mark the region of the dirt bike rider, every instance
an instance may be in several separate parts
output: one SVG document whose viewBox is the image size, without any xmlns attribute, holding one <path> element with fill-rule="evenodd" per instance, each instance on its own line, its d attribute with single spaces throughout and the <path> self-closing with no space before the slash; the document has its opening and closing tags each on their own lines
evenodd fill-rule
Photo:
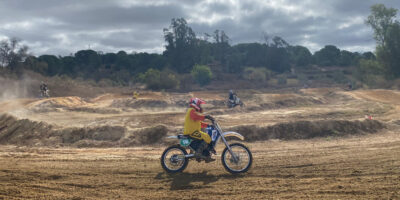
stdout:
<svg viewBox="0 0 400 200">
<path fill-rule="evenodd" d="M 229 93 L 229 100 L 232 104 L 236 104 L 237 95 L 236 94 L 233 90 L 230 90 Z"/>
<path fill-rule="evenodd" d="M 204 150 L 209 150 L 215 154 L 215 149 L 214 151 L 212 140 L 209 134 L 205 133 L 201 129 L 209 126 L 207 123 L 203 122 L 206 118 L 214 122 L 214 118 L 208 115 L 201 114 L 203 111 L 201 105 L 207 103 L 201 99 L 197 98 L 191 98 L 189 103 L 189 107 L 186 113 L 185 119 L 184 130 L 184 135 L 187 135 L 194 139 L 201 140 L 201 142 L 198 146 L 195 153 L 195 157 L 199 159 L 204 159 L 207 163 L 216 160 L 211 158 L 211 154 L 204 156 L 203 153 Z"/>
<path fill-rule="evenodd" d="M 45 93 L 48 89 L 48 87 L 46 83 L 43 82 L 45 81 L 41 81 L 40 90 L 42 94 L 46 94 Z"/>
</svg>

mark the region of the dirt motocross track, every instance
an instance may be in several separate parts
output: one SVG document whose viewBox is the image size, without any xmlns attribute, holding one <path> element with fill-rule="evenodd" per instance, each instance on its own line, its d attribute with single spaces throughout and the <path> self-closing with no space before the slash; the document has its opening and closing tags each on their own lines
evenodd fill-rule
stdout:
<svg viewBox="0 0 400 200">
<path fill-rule="evenodd" d="M 90 99 L 75 97 L 61 97 L 45 99 L 19 99 L 0 102 L 0 112 L 8 114 L 0 115 L 0 199 L 195 199 L 388 199 L 400 199 L 400 137 L 399 92 L 388 90 L 367 90 L 345 91 L 338 88 L 323 88 L 292 91 L 263 92 L 259 91 L 238 91 L 239 96 L 247 105 L 243 108 L 228 109 L 223 105 L 226 94 L 220 91 L 186 93 L 188 94 L 144 92 L 134 101 L 129 95 L 107 94 Z M 253 152 L 254 160 L 252 169 L 244 175 L 234 176 L 224 170 L 220 160 L 210 164 L 191 162 L 184 173 L 173 175 L 164 173 L 159 162 L 160 156 L 168 141 L 162 138 L 181 132 L 186 102 L 192 95 L 207 100 L 205 109 L 217 119 L 225 130 L 237 130 L 248 138 L 247 144 Z M 216 151 L 222 153 L 222 143 Z"/>
</svg>

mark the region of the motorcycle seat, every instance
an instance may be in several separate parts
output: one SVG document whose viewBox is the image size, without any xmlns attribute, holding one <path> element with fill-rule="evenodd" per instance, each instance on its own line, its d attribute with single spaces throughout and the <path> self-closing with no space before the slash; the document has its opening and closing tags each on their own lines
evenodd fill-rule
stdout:
<svg viewBox="0 0 400 200">
<path fill-rule="evenodd" d="M 187 135 L 179 134 L 177 135 L 178 139 L 184 139 L 191 138 Z"/>
</svg>

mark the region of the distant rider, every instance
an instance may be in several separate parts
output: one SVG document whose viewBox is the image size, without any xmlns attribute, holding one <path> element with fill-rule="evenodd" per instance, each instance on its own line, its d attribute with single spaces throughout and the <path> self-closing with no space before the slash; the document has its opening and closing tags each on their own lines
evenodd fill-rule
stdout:
<svg viewBox="0 0 400 200">
<path fill-rule="evenodd" d="M 48 86 L 45 82 L 41 81 L 40 89 L 41 93 L 42 98 L 43 97 L 48 96 L 48 92 L 47 94 L 48 90 Z"/>
<path fill-rule="evenodd" d="M 42 81 L 40 86 L 40 90 L 43 91 L 47 91 L 48 87 L 47 84 Z"/>
<path fill-rule="evenodd" d="M 216 159 L 211 158 L 211 155 L 206 156 L 202 155 L 204 150 L 209 150 L 215 152 L 210 135 L 200 130 L 209 126 L 208 124 L 203 122 L 206 118 L 214 122 L 214 118 L 208 115 L 201 114 L 203 111 L 201 105 L 207 103 L 203 100 L 198 98 L 191 98 L 189 103 L 189 107 L 186 113 L 185 119 L 184 130 L 184 135 L 188 135 L 192 138 L 202 141 L 196 150 L 195 155 L 196 158 L 203 159 L 207 162 L 214 161 Z"/>
<path fill-rule="evenodd" d="M 347 84 L 348 90 L 353 90 L 353 84 L 349 81 Z"/>
<path fill-rule="evenodd" d="M 232 90 L 230 90 L 229 93 L 229 100 L 234 103 L 236 102 L 236 97 L 237 97 L 236 93 Z"/>
<path fill-rule="evenodd" d="M 139 97 L 139 93 L 136 91 L 134 91 L 132 95 L 133 100 L 134 99 L 138 99 Z"/>
</svg>

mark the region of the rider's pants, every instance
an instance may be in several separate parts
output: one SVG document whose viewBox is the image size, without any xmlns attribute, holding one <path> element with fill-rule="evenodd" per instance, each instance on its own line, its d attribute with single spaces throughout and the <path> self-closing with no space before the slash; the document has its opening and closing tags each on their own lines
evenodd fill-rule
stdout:
<svg viewBox="0 0 400 200">
<path fill-rule="evenodd" d="M 211 139 L 210 135 L 201 131 L 196 131 L 188 135 L 191 137 L 199 140 L 203 140 L 208 144 L 210 144 L 211 140 Z"/>
</svg>

